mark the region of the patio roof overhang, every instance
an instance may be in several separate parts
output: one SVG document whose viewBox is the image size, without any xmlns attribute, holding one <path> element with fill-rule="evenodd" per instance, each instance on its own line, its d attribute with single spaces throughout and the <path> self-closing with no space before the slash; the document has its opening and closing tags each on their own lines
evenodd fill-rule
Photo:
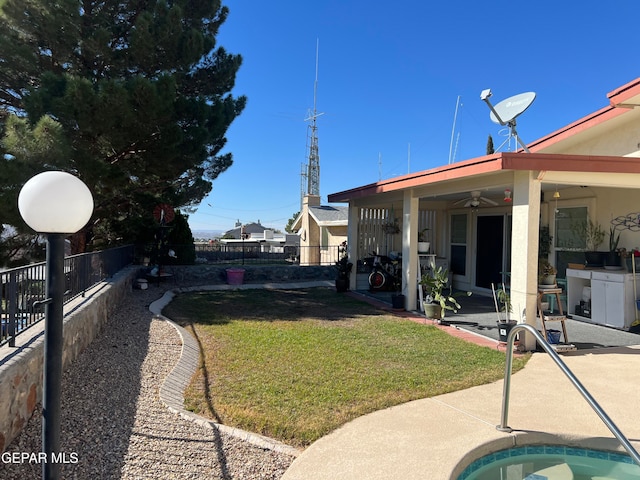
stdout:
<svg viewBox="0 0 640 480">
<path fill-rule="evenodd" d="M 377 195 L 399 193 L 405 190 L 441 186 L 467 180 L 481 181 L 482 177 L 488 177 L 515 171 L 534 171 L 539 179 L 544 182 L 574 185 L 592 185 L 636 188 L 640 187 L 640 159 L 631 157 L 550 154 L 504 152 L 397 177 L 328 195 L 328 202 L 349 202 Z"/>
</svg>

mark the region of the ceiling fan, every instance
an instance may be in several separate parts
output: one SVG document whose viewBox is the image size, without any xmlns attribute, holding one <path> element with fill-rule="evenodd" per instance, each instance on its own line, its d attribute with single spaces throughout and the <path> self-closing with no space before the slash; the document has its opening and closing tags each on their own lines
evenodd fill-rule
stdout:
<svg viewBox="0 0 640 480">
<path fill-rule="evenodd" d="M 490 199 L 481 196 L 481 191 L 470 191 L 470 198 L 460 200 L 454 203 L 454 205 L 458 205 L 464 203 L 464 207 L 478 207 L 484 204 L 484 205 L 497 206 L 498 203 Z"/>
</svg>

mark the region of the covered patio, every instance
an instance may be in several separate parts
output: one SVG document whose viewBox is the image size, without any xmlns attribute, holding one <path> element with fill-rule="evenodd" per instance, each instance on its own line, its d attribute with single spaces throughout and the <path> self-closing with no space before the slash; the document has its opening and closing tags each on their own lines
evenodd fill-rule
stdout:
<svg viewBox="0 0 640 480">
<path fill-rule="evenodd" d="M 491 296 L 491 284 L 508 283 L 515 315 L 521 320 L 536 326 L 540 227 L 547 227 L 552 240 L 546 259 L 558 268 L 560 278 L 565 277 L 567 264 L 584 257 L 586 239 L 575 232 L 572 224 L 562 216 L 571 216 L 600 225 L 607 233 L 612 226 L 620 237 L 618 247 L 631 250 L 640 244 L 640 145 L 635 133 L 640 125 L 640 78 L 608 94 L 610 105 L 529 145 L 530 152 L 502 152 L 386 180 L 329 195 L 329 202 L 345 202 L 349 204 L 348 246 L 350 259 L 355 263 L 375 251 L 384 255 L 397 250 L 402 256 L 402 289 L 408 310 L 418 309 L 418 286 L 422 263 L 418 249 L 418 234 L 425 233 L 430 243 L 430 252 L 438 262 L 451 270 L 454 288 L 473 291 L 475 296 Z M 534 338 L 526 338 L 524 343 L 527 350 L 535 349 Z M 357 275 L 351 275 L 351 289 L 358 290 Z M 605 243 L 599 249 L 608 250 Z"/>
</svg>

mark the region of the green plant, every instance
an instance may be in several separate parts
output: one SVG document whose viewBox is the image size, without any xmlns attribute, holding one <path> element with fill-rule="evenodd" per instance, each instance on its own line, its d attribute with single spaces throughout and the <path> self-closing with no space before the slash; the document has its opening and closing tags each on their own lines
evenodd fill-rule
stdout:
<svg viewBox="0 0 640 480">
<path fill-rule="evenodd" d="M 427 242 L 428 240 L 427 231 L 428 233 L 429 228 L 425 228 L 419 232 L 418 237 L 418 241 L 421 242 Z"/>
<path fill-rule="evenodd" d="M 383 227 L 384 233 L 389 234 L 396 234 L 400 232 L 400 227 L 398 221 L 398 219 L 393 219 L 393 221 L 384 224 Z"/>
<path fill-rule="evenodd" d="M 580 222 L 573 228 L 585 239 L 586 251 L 597 251 L 598 248 L 604 240 L 606 234 L 601 225 L 597 221 L 595 222 L 590 219 Z"/>
<path fill-rule="evenodd" d="M 620 233 L 617 233 L 615 227 L 611 225 L 610 229 L 609 238 L 609 251 L 612 252 L 616 252 L 618 248 L 618 244 L 620 239 Z"/>
<path fill-rule="evenodd" d="M 501 311 L 508 313 L 512 313 L 512 305 L 509 293 L 508 293 L 503 284 L 503 287 L 497 290 L 496 294 L 498 301 L 502 306 Z"/>
<path fill-rule="evenodd" d="M 544 258 L 548 256 L 551 250 L 552 240 L 553 237 L 550 234 L 550 230 L 549 226 L 544 225 L 539 228 L 539 246 L 538 248 L 539 258 Z"/>
<path fill-rule="evenodd" d="M 338 278 L 349 278 L 353 265 L 353 263 L 349 261 L 347 245 L 347 241 L 343 241 L 338 247 L 339 259 L 335 265 L 337 270 L 337 274 Z"/>
<path fill-rule="evenodd" d="M 443 318 L 446 310 L 450 310 L 456 313 L 461 307 L 455 298 L 461 296 L 470 296 L 473 292 L 453 292 L 453 288 L 449 281 L 449 273 L 447 269 L 440 266 L 430 274 L 423 275 L 421 279 L 420 284 L 426 287 L 427 291 L 427 295 L 432 300 L 424 300 L 428 303 L 432 302 L 440 305 L 441 309 L 441 315 Z"/>
<path fill-rule="evenodd" d="M 542 283 L 543 278 L 548 276 L 557 274 L 557 270 L 550 262 L 545 259 L 540 259 L 539 264 L 538 273 L 539 283 Z"/>
</svg>

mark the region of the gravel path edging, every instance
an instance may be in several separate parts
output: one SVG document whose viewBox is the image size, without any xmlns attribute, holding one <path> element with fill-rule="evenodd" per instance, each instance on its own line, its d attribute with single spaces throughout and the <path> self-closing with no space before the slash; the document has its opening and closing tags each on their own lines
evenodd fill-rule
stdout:
<svg viewBox="0 0 640 480">
<path fill-rule="evenodd" d="M 184 391 L 199 366 L 200 358 L 200 350 L 197 342 L 188 331 L 161 313 L 163 308 L 173 299 L 177 292 L 196 290 L 192 287 L 184 289 L 169 290 L 159 299 L 149 304 L 149 309 L 157 319 L 163 320 L 175 328 L 182 341 L 182 346 L 180 358 L 163 383 L 159 393 L 160 399 L 169 410 L 187 420 L 209 429 L 216 430 L 237 438 L 264 449 L 296 457 L 300 455 L 301 450 L 268 437 L 218 423 L 184 409 Z"/>
</svg>

